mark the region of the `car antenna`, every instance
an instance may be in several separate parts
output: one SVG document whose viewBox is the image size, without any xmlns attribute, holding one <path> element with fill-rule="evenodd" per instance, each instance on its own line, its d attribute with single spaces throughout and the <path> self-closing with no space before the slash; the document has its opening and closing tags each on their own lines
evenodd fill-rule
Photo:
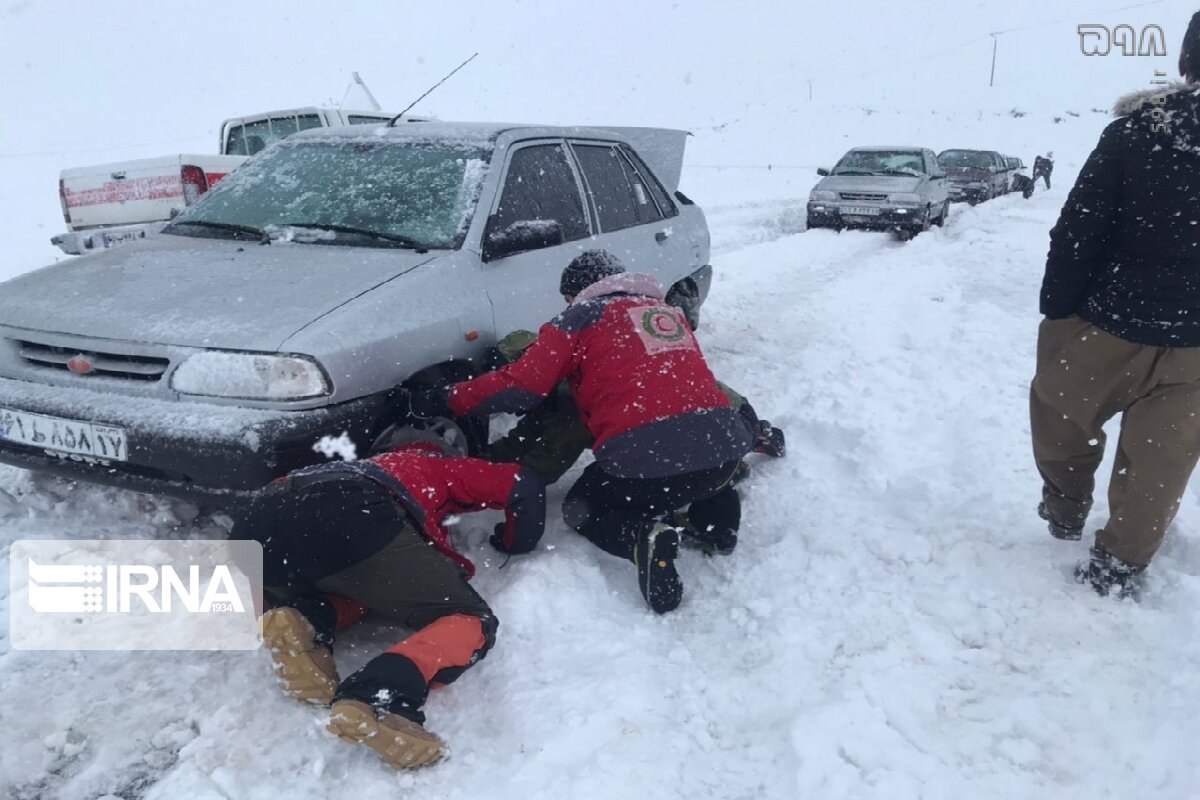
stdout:
<svg viewBox="0 0 1200 800">
<path fill-rule="evenodd" d="M 388 127 L 394 127 L 397 121 L 406 113 L 456 73 L 477 57 L 480 54 L 477 52 L 463 62 L 425 92 L 389 121 Z"/>
</svg>

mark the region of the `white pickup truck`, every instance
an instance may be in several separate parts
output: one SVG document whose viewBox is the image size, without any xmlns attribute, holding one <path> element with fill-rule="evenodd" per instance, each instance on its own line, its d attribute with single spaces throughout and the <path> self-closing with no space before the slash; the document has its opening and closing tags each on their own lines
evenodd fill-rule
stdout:
<svg viewBox="0 0 1200 800">
<path fill-rule="evenodd" d="M 378 111 L 351 111 L 340 109 L 305 107 L 229 119 L 222 123 L 218 155 L 180 154 L 67 169 L 60 173 L 59 196 L 68 232 L 53 237 L 50 242 L 69 254 L 76 255 L 139 239 L 158 229 L 176 213 L 192 203 L 235 168 L 268 145 L 304 129 L 386 123 L 393 115 Z"/>
</svg>

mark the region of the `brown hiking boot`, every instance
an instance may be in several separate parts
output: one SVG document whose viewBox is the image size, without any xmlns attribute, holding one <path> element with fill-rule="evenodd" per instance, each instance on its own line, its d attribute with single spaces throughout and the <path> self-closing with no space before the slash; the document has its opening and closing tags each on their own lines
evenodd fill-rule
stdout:
<svg viewBox="0 0 1200 800">
<path fill-rule="evenodd" d="M 331 649 L 315 641 L 316 632 L 311 623 L 296 608 L 280 607 L 266 612 L 261 619 L 263 641 L 270 653 L 276 678 L 287 696 L 312 704 L 325 705 L 331 703 L 340 682 Z"/>
<path fill-rule="evenodd" d="M 332 707 L 327 729 L 343 740 L 355 744 L 363 744 L 374 751 L 395 769 L 411 769 L 431 764 L 441 759 L 445 750 L 444 741 L 415 722 L 397 714 L 383 712 L 381 717 L 369 704 L 354 700 L 338 700 Z"/>
</svg>

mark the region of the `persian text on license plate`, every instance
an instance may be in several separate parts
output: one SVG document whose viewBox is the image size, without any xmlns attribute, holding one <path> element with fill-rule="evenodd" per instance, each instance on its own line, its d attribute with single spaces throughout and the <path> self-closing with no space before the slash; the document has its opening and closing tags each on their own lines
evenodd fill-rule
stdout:
<svg viewBox="0 0 1200 800">
<path fill-rule="evenodd" d="M 0 439 L 66 454 L 81 455 L 104 460 L 126 461 L 128 457 L 126 432 L 121 428 L 0 408 Z"/>
<path fill-rule="evenodd" d="M 848 216 L 876 216 L 880 214 L 880 209 L 875 207 L 842 206 L 841 213 Z"/>
</svg>

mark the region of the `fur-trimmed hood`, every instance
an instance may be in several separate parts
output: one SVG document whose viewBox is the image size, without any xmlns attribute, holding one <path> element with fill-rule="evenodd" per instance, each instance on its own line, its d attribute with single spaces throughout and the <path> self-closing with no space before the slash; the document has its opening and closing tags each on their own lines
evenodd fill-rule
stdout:
<svg viewBox="0 0 1200 800">
<path fill-rule="evenodd" d="M 1173 149 L 1200 155 L 1200 85 L 1175 82 L 1165 87 L 1141 90 L 1129 93 L 1118 99 L 1113 109 L 1114 116 L 1127 119 L 1127 125 L 1132 128 L 1166 138 Z"/>
</svg>

